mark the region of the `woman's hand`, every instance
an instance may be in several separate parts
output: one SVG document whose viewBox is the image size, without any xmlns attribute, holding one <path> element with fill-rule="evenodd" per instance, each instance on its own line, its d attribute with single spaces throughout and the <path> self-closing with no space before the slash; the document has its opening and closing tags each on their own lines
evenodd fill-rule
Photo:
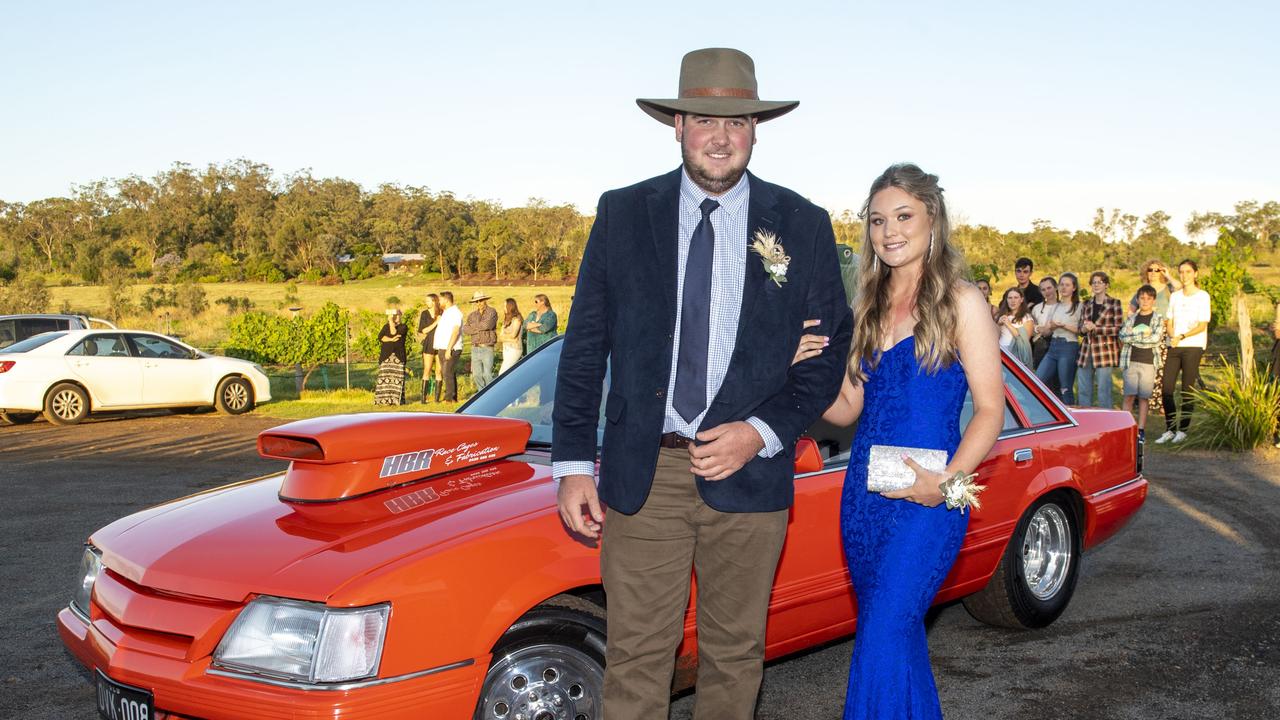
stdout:
<svg viewBox="0 0 1280 720">
<path fill-rule="evenodd" d="M 829 337 L 820 335 L 803 334 L 793 358 L 792 365 L 820 354 L 829 344 Z M 821 319 L 811 319 L 803 321 L 802 328 L 806 329 L 821 324 Z"/>
<path fill-rule="evenodd" d="M 881 493 L 883 497 L 890 499 L 905 499 L 929 507 L 937 506 L 943 502 L 944 497 L 940 488 L 941 483 L 947 479 L 947 475 L 925 469 L 904 453 L 903 462 L 915 472 L 916 480 L 911 487 L 900 490 Z"/>
</svg>

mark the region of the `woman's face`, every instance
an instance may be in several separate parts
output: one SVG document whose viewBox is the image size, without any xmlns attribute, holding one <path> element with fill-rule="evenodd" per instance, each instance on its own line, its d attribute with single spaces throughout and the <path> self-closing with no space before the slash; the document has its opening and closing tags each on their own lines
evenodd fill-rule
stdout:
<svg viewBox="0 0 1280 720">
<path fill-rule="evenodd" d="M 1005 300 L 1007 305 L 1012 313 L 1016 314 L 1023 302 L 1023 296 L 1021 292 L 1011 289 L 1006 293 Z"/>
<path fill-rule="evenodd" d="M 1041 292 L 1046 302 L 1052 303 L 1057 301 L 1057 290 L 1053 283 L 1045 279 L 1039 286 Z"/>
<path fill-rule="evenodd" d="M 1095 297 L 1102 297 L 1106 293 L 1108 285 L 1106 281 L 1100 276 L 1096 276 L 1090 279 L 1090 288 Z"/>
<path fill-rule="evenodd" d="M 988 282 L 984 280 L 980 280 L 975 283 L 978 290 L 982 293 L 984 297 L 989 299 L 991 292 L 991 288 Z"/>
<path fill-rule="evenodd" d="M 1059 286 L 1058 290 L 1060 298 L 1065 299 L 1073 297 L 1077 294 L 1078 290 L 1074 281 L 1071 277 L 1062 277 L 1059 281 Z"/>
<path fill-rule="evenodd" d="M 1188 263 L 1183 263 L 1178 267 L 1179 277 L 1184 286 L 1187 285 L 1195 285 L 1197 273 L 1196 269 Z"/>
<path fill-rule="evenodd" d="M 895 268 L 922 261 L 929 248 L 932 225 L 932 220 L 922 202 L 902 189 L 890 187 L 877 192 L 872 198 L 868 212 L 869 233 L 874 251 L 881 261 L 891 268 Z"/>
<path fill-rule="evenodd" d="M 1163 265 L 1157 264 L 1152 264 L 1145 274 L 1145 282 L 1154 286 L 1158 287 L 1165 284 Z"/>
</svg>

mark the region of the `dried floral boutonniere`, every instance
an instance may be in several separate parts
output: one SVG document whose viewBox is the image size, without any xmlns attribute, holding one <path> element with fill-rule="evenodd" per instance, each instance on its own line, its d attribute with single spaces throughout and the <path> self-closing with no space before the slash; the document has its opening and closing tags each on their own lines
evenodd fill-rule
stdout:
<svg viewBox="0 0 1280 720">
<path fill-rule="evenodd" d="M 752 248 L 761 258 L 765 270 L 778 287 L 787 280 L 786 276 L 791 258 L 785 254 L 785 250 L 775 234 L 762 230 L 757 230 L 754 234 L 754 240 Z"/>
</svg>

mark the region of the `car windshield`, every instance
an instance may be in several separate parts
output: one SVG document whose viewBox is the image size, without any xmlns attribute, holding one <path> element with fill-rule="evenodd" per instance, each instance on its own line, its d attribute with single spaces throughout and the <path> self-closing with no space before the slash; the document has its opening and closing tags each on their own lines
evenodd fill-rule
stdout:
<svg viewBox="0 0 1280 720">
<path fill-rule="evenodd" d="M 49 332 L 26 339 L 0 349 L 0 353 L 23 353 L 35 349 L 64 336 L 67 332 Z"/>
<path fill-rule="evenodd" d="M 563 342 L 557 338 L 543 346 L 525 358 L 513 369 L 500 375 L 487 387 L 459 410 L 461 414 L 519 418 L 532 423 L 531 444 L 550 445 L 552 438 L 552 413 L 554 408 L 557 368 Z M 609 379 L 606 373 L 600 409 L 597 416 L 597 431 L 602 435 L 603 400 L 607 393 Z"/>
</svg>

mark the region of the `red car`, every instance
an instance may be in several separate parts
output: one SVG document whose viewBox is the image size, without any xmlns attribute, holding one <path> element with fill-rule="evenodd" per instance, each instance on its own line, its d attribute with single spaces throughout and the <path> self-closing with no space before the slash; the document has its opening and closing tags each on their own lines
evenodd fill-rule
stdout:
<svg viewBox="0 0 1280 720">
<path fill-rule="evenodd" d="M 366 414 L 304 420 L 266 431 L 258 439 L 262 455 L 292 460 L 289 471 L 204 492 L 134 514 L 94 533 L 86 546 L 79 588 L 57 622 L 66 647 L 94 672 L 100 714 L 112 719 L 395 718 L 578 720 L 600 717 L 606 608 L 596 546 L 568 534 L 557 515 L 550 465 L 551 415 L 560 343 L 553 342 L 522 361 L 455 415 Z M 1135 425 L 1125 412 L 1064 408 L 1023 367 L 1005 356 L 1006 412 L 1003 434 L 978 472 L 988 489 L 970 523 L 966 544 L 935 602 L 961 599 L 972 614 L 988 623 L 1029 629 L 1049 624 L 1065 609 L 1075 589 L 1082 551 L 1110 537 L 1134 516 L 1147 495 Z M 839 539 L 838 504 L 851 431 L 819 425 L 797 447 L 796 499 L 770 605 L 767 652 L 771 659 L 854 632 L 856 611 Z M 697 655 L 692 597 L 676 677 L 682 687 L 691 683 Z"/>
</svg>

